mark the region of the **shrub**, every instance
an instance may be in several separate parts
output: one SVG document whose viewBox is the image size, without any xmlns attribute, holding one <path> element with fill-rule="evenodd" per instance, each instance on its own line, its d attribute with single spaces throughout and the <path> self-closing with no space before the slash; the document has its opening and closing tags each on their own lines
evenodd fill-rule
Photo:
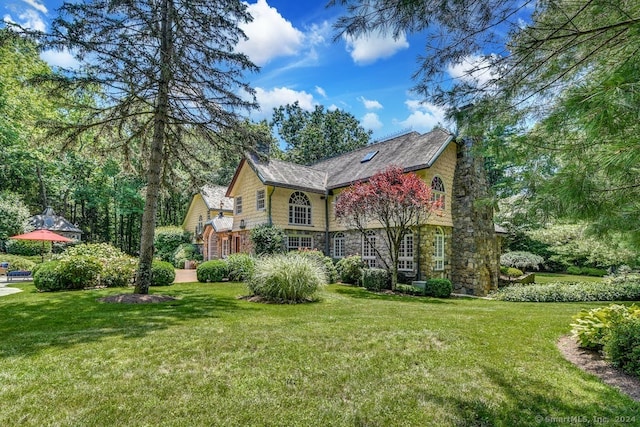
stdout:
<svg viewBox="0 0 640 427">
<path fill-rule="evenodd" d="M 99 243 L 95 244 L 82 244 L 67 248 L 63 254 L 57 258 L 61 260 L 65 259 L 72 260 L 79 256 L 91 256 L 98 260 L 102 265 L 102 270 L 99 279 L 99 285 L 110 287 L 124 287 L 130 285 L 134 277 L 137 266 L 137 260 L 121 251 L 121 250 L 107 243 Z"/>
<path fill-rule="evenodd" d="M 579 267 L 573 266 L 569 266 L 566 271 L 568 274 L 575 275 L 581 275 L 582 273 L 582 269 Z"/>
<path fill-rule="evenodd" d="M 38 269 L 33 275 L 35 287 L 41 291 L 58 291 L 64 289 L 63 285 L 59 279 L 60 277 L 56 270 L 59 263 L 58 261 L 49 261 L 39 265 Z"/>
<path fill-rule="evenodd" d="M 582 268 L 582 274 L 585 275 L 597 277 L 603 277 L 608 274 L 607 270 L 603 269 L 594 268 L 586 267 L 587 268 Z"/>
<path fill-rule="evenodd" d="M 580 301 L 584 302 L 589 301 L 635 301 L 640 300 L 640 281 L 627 281 L 622 283 L 612 284 L 602 283 L 570 282 L 548 283 L 549 284 L 516 285 L 503 288 L 492 294 L 492 297 L 499 300 L 521 302 L 575 302 Z"/>
<path fill-rule="evenodd" d="M 172 261 L 175 268 L 184 268 L 185 264 L 185 261 L 195 260 L 200 261 L 202 260 L 202 256 L 199 251 L 197 246 L 193 244 L 189 243 L 181 243 L 176 249 L 172 255 Z"/>
<path fill-rule="evenodd" d="M 253 276 L 247 283 L 250 292 L 267 300 L 285 303 L 291 303 L 307 301 L 312 298 L 319 287 L 327 283 L 326 275 L 322 266 L 310 258 L 294 253 L 289 254 L 280 254 L 257 259 L 255 272 Z"/>
<path fill-rule="evenodd" d="M 578 340 L 580 347 L 595 349 L 601 349 L 605 344 L 608 339 L 609 333 L 612 326 L 624 320 L 633 317 L 640 317 L 640 307 L 633 305 L 629 307 L 617 304 L 613 304 L 606 307 L 601 307 L 589 310 L 583 310 L 573 317 L 574 323 L 571 324 L 572 328 L 572 335 Z"/>
<path fill-rule="evenodd" d="M 503 274 L 511 278 L 515 277 L 519 277 L 523 275 L 524 274 L 522 270 L 515 268 L 511 267 L 507 267 L 505 270 L 505 272 Z M 502 268 L 501 271 L 502 273 Z"/>
<path fill-rule="evenodd" d="M 253 244 L 254 252 L 258 255 L 267 255 L 287 252 L 285 243 L 286 235 L 282 229 L 276 226 L 267 224 L 262 224 L 250 230 L 250 238 Z"/>
<path fill-rule="evenodd" d="M 154 239 L 155 255 L 157 257 L 164 261 L 173 262 L 172 256 L 181 243 L 189 243 L 189 234 L 179 227 L 171 226 L 166 227 L 159 227 L 155 229 Z"/>
<path fill-rule="evenodd" d="M 197 266 L 196 272 L 197 278 L 199 282 L 220 282 L 225 277 L 227 277 L 228 272 L 228 268 L 227 263 L 223 260 L 209 260 Z"/>
<path fill-rule="evenodd" d="M 28 259 L 24 258 L 20 256 L 7 254 L 0 254 L 0 261 L 5 262 L 9 262 L 9 266 L 8 271 L 25 270 L 34 272 L 35 267 L 36 263 Z"/>
<path fill-rule="evenodd" d="M 451 281 L 447 279 L 431 279 L 426 282 L 424 294 L 427 296 L 430 296 L 438 298 L 447 298 L 452 294 L 453 288 Z"/>
<path fill-rule="evenodd" d="M 409 285 L 400 283 L 396 285 L 396 292 L 409 295 L 418 295 L 416 296 L 424 295 L 424 291 L 420 288 L 412 285 Z"/>
<path fill-rule="evenodd" d="M 524 270 L 528 268 L 538 269 L 540 264 L 544 263 L 544 258 L 538 255 L 533 254 L 529 252 L 519 251 L 515 251 L 513 252 L 508 252 L 501 255 L 500 260 L 500 264 L 505 266 L 512 267 Z"/>
<path fill-rule="evenodd" d="M 63 289 L 72 290 L 83 289 L 89 287 L 96 287 L 99 283 L 99 277 L 102 271 L 102 263 L 95 257 L 84 255 L 80 255 L 59 260 L 56 272 Z"/>
<path fill-rule="evenodd" d="M 360 256 L 354 255 L 340 259 L 335 265 L 341 281 L 348 284 L 361 285 L 363 270 L 367 267 Z"/>
<path fill-rule="evenodd" d="M 51 248 L 51 242 L 42 242 L 38 241 L 20 240 L 10 239 L 5 242 L 5 247 L 8 254 L 27 256 L 32 256 L 39 255 L 44 252 L 45 253 L 50 252 Z"/>
<path fill-rule="evenodd" d="M 373 268 L 363 269 L 362 281 L 363 285 L 367 290 L 374 291 L 379 291 L 388 288 L 389 280 L 389 274 L 386 269 Z"/>
<path fill-rule="evenodd" d="M 173 266 L 170 262 L 155 260 L 152 262 L 151 275 L 151 286 L 169 286 L 174 282 L 175 278 L 175 271 Z"/>
<path fill-rule="evenodd" d="M 228 256 L 226 260 L 229 281 L 246 281 L 251 278 L 255 269 L 255 259 L 250 255 L 242 253 L 236 253 Z"/>
<path fill-rule="evenodd" d="M 606 356 L 613 364 L 629 374 L 640 377 L 640 318 L 630 318 L 613 325 L 610 330 L 609 337 L 604 346 L 604 351 Z"/>
<path fill-rule="evenodd" d="M 309 257 L 319 263 L 324 268 L 328 283 L 333 283 L 338 280 L 338 276 L 337 269 L 332 259 L 326 256 L 321 252 L 317 250 L 301 250 L 296 252 L 302 256 Z"/>
</svg>

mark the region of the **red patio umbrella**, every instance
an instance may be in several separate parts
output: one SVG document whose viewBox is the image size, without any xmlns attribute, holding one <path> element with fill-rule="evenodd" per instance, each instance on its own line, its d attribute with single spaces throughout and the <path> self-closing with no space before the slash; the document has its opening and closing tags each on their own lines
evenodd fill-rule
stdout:
<svg viewBox="0 0 640 427">
<path fill-rule="evenodd" d="M 10 239 L 24 240 L 43 241 L 41 253 L 43 262 L 44 260 L 44 241 L 57 242 L 69 242 L 73 241 L 73 240 L 48 230 L 43 229 L 39 229 L 31 232 L 10 237 Z"/>
</svg>

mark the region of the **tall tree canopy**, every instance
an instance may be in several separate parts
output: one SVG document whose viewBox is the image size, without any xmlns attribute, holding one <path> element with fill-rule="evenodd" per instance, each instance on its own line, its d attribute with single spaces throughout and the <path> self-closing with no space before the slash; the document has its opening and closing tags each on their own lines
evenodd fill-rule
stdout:
<svg viewBox="0 0 640 427">
<path fill-rule="evenodd" d="M 289 104 L 275 108 L 271 125 L 286 145 L 284 152 L 277 155 L 283 159 L 295 163 L 307 165 L 315 163 L 323 159 L 351 151 L 368 144 L 372 132 L 364 129 L 352 114 L 339 110 L 325 110 L 323 106 L 317 105 L 312 112 L 303 110 L 297 101 L 293 104 Z"/>
<path fill-rule="evenodd" d="M 153 255 L 153 238 L 162 178 L 169 176 L 174 165 L 181 165 L 188 169 L 199 144 L 207 144 L 218 149 L 242 150 L 244 144 L 252 139 L 251 133 L 240 140 L 231 140 L 225 137 L 225 130 L 237 127 L 240 113 L 255 106 L 252 88 L 243 81 L 244 73 L 258 70 L 246 56 L 235 51 L 235 45 L 245 35 L 238 26 L 251 20 L 245 3 L 234 0 L 144 0 L 133 2 L 109 0 L 95 0 L 86 2 L 65 2 L 59 10 L 59 17 L 53 21 L 51 33 L 40 35 L 45 46 L 68 50 L 76 54 L 84 67 L 57 78 L 57 83 L 79 90 L 100 87 L 100 95 L 80 106 L 74 103 L 75 108 L 83 107 L 82 120 L 60 124 L 56 127 L 71 141 L 86 132 L 91 132 L 94 138 L 107 138 L 130 154 L 139 153 L 138 159 L 146 173 L 146 195 L 140 242 L 140 265 L 136 279 L 136 293 L 148 293 Z"/>
</svg>

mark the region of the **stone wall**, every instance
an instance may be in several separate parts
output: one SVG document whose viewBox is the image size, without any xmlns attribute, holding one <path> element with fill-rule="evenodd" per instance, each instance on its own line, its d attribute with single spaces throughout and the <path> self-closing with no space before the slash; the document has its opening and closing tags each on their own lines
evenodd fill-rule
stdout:
<svg viewBox="0 0 640 427">
<path fill-rule="evenodd" d="M 499 274 L 499 247 L 495 232 L 493 220 L 493 209 L 489 200 L 489 189 L 484 169 L 483 159 L 473 156 L 470 142 L 461 141 L 458 146 L 458 154 L 454 182 L 452 206 L 453 223 L 452 248 L 454 256 L 452 260 L 452 280 L 454 287 L 454 292 L 473 295 L 484 296 L 491 290 L 497 289 Z"/>
</svg>

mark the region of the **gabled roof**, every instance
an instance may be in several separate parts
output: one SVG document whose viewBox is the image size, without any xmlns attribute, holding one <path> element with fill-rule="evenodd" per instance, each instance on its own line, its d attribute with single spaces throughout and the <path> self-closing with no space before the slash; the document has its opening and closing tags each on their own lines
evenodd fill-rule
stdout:
<svg viewBox="0 0 640 427">
<path fill-rule="evenodd" d="M 349 185 L 355 182 L 364 180 L 393 165 L 402 167 L 406 171 L 414 171 L 430 167 L 454 138 L 453 134 L 439 128 L 424 134 L 412 132 L 358 149 L 348 153 L 316 163 L 312 167 L 316 169 L 328 171 L 327 189 L 333 189 Z"/>
<path fill-rule="evenodd" d="M 246 162 L 254 171 L 263 184 L 317 193 L 324 193 L 326 189 L 326 183 L 327 173 L 314 167 L 300 165 L 275 159 L 262 160 L 256 154 L 248 153 L 245 157 Z M 238 174 L 244 162 L 244 160 L 237 169 L 229 189 L 231 189 L 235 183 Z"/>
<path fill-rule="evenodd" d="M 401 167 L 407 172 L 431 167 L 440 155 L 454 139 L 454 135 L 443 129 L 439 128 L 424 134 L 412 132 L 358 149 L 317 163 L 310 166 L 305 166 L 274 159 L 263 160 L 254 154 L 246 154 L 236 171 L 226 195 L 230 195 L 245 162 L 251 167 L 263 184 L 292 189 L 318 193 L 350 185 L 355 182 L 365 180 L 393 165 Z"/>
<path fill-rule="evenodd" d="M 65 232 L 82 233 L 82 231 L 63 217 L 56 214 L 51 207 L 47 207 L 42 214 L 33 216 L 28 219 L 29 224 L 33 226 L 36 230 L 43 229 L 52 231 Z"/>
<path fill-rule="evenodd" d="M 209 210 L 220 210 L 233 211 L 234 206 L 234 202 L 233 198 L 226 197 L 227 187 L 211 185 L 204 185 L 200 192 L 204 202 Z"/>
</svg>

